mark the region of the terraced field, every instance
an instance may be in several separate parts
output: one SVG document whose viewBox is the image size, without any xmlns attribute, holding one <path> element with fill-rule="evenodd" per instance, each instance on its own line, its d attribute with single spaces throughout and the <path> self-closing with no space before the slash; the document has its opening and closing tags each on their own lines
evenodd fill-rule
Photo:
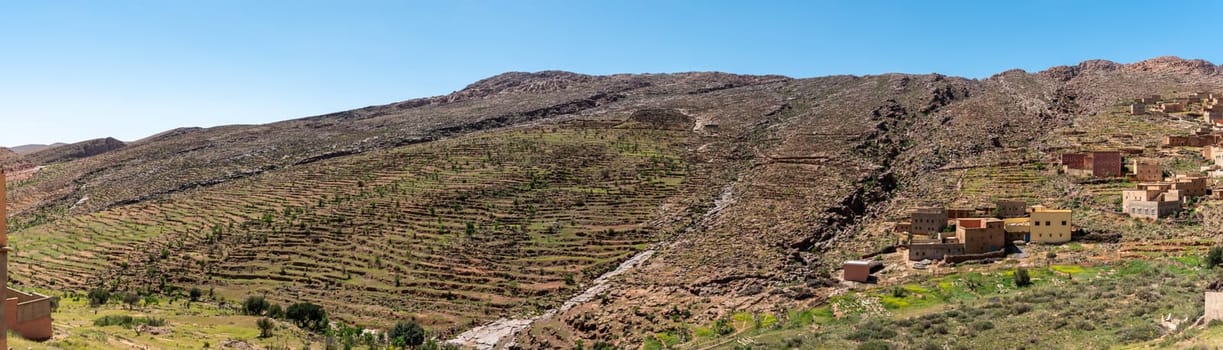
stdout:
<svg viewBox="0 0 1223 350">
<path fill-rule="evenodd" d="M 982 202 L 991 202 L 1002 199 L 1015 200 L 1023 200 L 1028 203 L 1040 203 L 1045 200 L 1041 190 L 1048 181 L 1048 177 L 1045 173 L 1045 165 L 1037 163 L 1027 163 L 1023 164 L 983 167 L 967 169 L 963 176 L 963 186 L 962 190 L 964 195 Z"/>
<path fill-rule="evenodd" d="M 697 184 L 681 151 L 687 140 L 684 132 L 610 129 L 533 129 L 481 134 L 312 163 L 167 198 L 66 219 L 20 231 L 11 238 L 18 251 L 13 268 L 15 279 L 28 285 L 83 288 L 100 287 L 161 292 L 198 285 L 232 301 L 257 293 L 279 303 L 306 301 L 321 304 L 344 322 L 385 327 L 398 319 L 415 318 L 437 329 L 456 329 L 488 319 L 549 308 L 588 281 L 674 229 L 650 224 L 668 199 Z"/>
</svg>

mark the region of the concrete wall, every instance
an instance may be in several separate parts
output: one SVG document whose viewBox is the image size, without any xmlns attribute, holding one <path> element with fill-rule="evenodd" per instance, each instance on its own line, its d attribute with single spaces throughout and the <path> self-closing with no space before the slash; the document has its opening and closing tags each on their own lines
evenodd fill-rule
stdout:
<svg viewBox="0 0 1223 350">
<path fill-rule="evenodd" d="M 995 251 L 977 254 L 948 255 L 944 259 L 944 261 L 952 263 L 958 263 L 966 261 L 977 260 L 991 258 L 1002 258 L 1006 256 L 1005 250 L 998 250 Z"/>
<path fill-rule="evenodd" d="M 1213 292 L 1207 291 L 1205 294 L 1204 321 L 1208 322 L 1212 320 L 1223 320 L 1223 292 Z"/>
<path fill-rule="evenodd" d="M 40 341 L 50 339 L 53 333 L 50 303 L 48 297 L 19 303 L 19 297 L 9 297 L 6 301 L 6 312 L 5 317 L 10 330 L 26 339 Z"/>
<path fill-rule="evenodd" d="M 1174 214 L 1180 210 L 1180 201 L 1127 201 L 1123 203 L 1123 212 L 1132 217 L 1138 218 L 1155 219 L 1162 218 Z"/>
<path fill-rule="evenodd" d="M 956 243 L 921 243 L 917 244 L 910 244 L 908 254 L 909 260 L 918 261 L 926 259 L 935 260 L 939 260 L 948 255 L 956 255 L 963 254 L 964 250 L 963 245 Z"/>
<path fill-rule="evenodd" d="M 843 275 L 844 279 L 848 281 L 865 282 L 869 281 L 871 266 L 867 265 L 853 264 L 846 264 L 842 266 L 844 271 Z"/>
</svg>

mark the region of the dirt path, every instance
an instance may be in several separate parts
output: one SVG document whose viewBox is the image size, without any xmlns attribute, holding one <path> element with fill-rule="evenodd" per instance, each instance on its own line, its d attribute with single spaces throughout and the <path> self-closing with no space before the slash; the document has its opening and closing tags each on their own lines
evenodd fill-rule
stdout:
<svg viewBox="0 0 1223 350">
<path fill-rule="evenodd" d="M 570 298 L 557 309 L 550 310 L 536 317 L 515 319 L 509 319 L 503 318 L 488 324 L 475 327 L 445 342 L 465 348 L 485 350 L 511 348 L 515 343 L 515 336 L 518 332 L 528 328 L 537 321 L 548 319 L 557 314 L 562 313 L 576 306 L 590 301 L 608 289 L 612 278 L 641 265 L 650 259 L 654 255 L 655 249 L 665 242 L 640 252 L 623 262 L 615 269 L 602 275 L 591 282 L 591 286 L 580 293 Z M 735 201 L 732 184 L 725 186 L 719 197 L 715 200 L 714 207 L 703 216 L 699 224 L 703 224 L 708 220 Z M 693 230 L 695 226 L 689 226 L 687 230 Z"/>
<path fill-rule="evenodd" d="M 533 318 L 515 319 L 501 319 L 486 325 L 473 328 L 446 342 L 467 348 L 484 350 L 498 348 L 507 348 L 514 345 L 514 335 L 539 320 L 547 319 L 558 313 L 562 313 L 578 305 L 591 301 L 595 297 L 610 287 L 610 279 L 640 265 L 652 257 L 655 251 L 651 249 L 640 252 L 622 263 L 615 269 L 595 279 L 589 288 L 567 300 L 560 308 L 551 310 Z"/>
</svg>

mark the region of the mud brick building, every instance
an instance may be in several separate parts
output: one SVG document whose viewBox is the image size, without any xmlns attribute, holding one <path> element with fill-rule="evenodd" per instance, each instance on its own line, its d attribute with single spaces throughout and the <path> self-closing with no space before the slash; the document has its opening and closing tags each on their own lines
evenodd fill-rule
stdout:
<svg viewBox="0 0 1223 350">
<path fill-rule="evenodd" d="M 1163 171 L 1160 162 L 1156 159 L 1143 158 L 1145 159 L 1137 159 L 1133 160 L 1132 167 L 1135 177 L 1138 181 L 1145 182 L 1158 181 L 1163 178 Z"/>
<path fill-rule="evenodd" d="M 1068 174 L 1076 176 L 1089 177 L 1118 177 L 1122 176 L 1121 155 L 1119 151 L 1096 151 L 1084 153 L 1069 153 L 1063 154 L 1061 160 L 1064 171 Z"/>
<path fill-rule="evenodd" d="M 973 218 L 969 219 L 961 219 L 957 220 L 956 229 L 956 237 L 957 241 L 964 245 L 964 254 L 974 254 L 985 253 L 999 250 L 1005 248 L 1005 233 L 1002 220 L 991 218 Z"/>
</svg>

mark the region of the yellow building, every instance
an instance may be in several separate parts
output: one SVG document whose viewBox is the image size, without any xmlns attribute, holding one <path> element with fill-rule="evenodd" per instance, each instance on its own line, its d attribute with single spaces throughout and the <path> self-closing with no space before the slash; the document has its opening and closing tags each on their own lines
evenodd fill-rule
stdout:
<svg viewBox="0 0 1223 350">
<path fill-rule="evenodd" d="M 1060 210 L 1041 208 L 1032 208 L 1030 215 L 1029 236 L 1031 242 L 1044 243 L 1062 243 L 1070 241 L 1073 228 L 1071 210 Z"/>
</svg>

